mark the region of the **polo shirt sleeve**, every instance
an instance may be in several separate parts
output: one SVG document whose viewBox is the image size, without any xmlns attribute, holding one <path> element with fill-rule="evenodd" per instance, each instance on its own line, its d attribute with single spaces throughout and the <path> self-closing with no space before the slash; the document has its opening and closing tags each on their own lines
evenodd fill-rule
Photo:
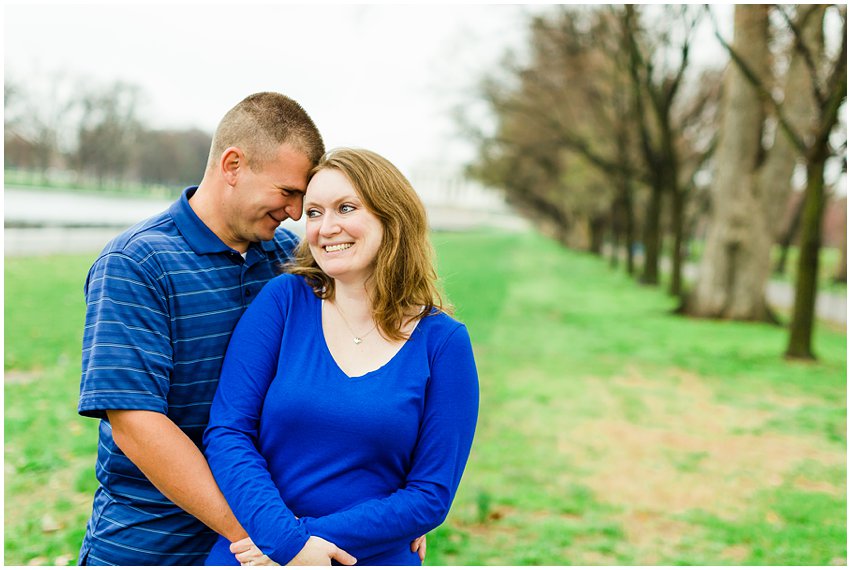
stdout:
<svg viewBox="0 0 851 570">
<path fill-rule="evenodd" d="M 465 326 L 459 325 L 432 356 L 431 377 L 426 388 L 425 407 L 412 465 L 404 487 L 386 498 L 368 500 L 347 510 L 316 518 L 305 517 L 304 521 L 310 534 L 325 538 L 360 559 L 382 553 L 384 543 L 405 539 L 411 540 L 434 529 L 445 520 L 456 492 L 470 452 L 477 419 L 479 398 L 477 374 L 470 339 Z"/>
<path fill-rule="evenodd" d="M 169 380 L 173 369 L 173 355 L 170 340 L 170 320 L 167 297 L 155 275 L 135 259 L 123 253 L 113 252 L 104 255 L 95 262 L 89 272 L 85 288 L 87 308 L 83 340 L 81 385 L 78 411 L 81 415 L 104 418 L 106 410 L 119 409 L 147 410 L 168 413 Z"/>
<path fill-rule="evenodd" d="M 237 519 L 258 547 L 274 561 L 284 565 L 299 553 L 309 538 L 307 531 L 284 502 L 270 474 L 267 463 L 257 448 L 261 413 L 268 388 L 275 376 L 287 313 L 287 274 L 269 282 L 248 308 L 236 326 L 226 353 L 216 394 L 212 404 L 209 423 L 204 435 L 205 454 L 216 481 Z"/>
</svg>

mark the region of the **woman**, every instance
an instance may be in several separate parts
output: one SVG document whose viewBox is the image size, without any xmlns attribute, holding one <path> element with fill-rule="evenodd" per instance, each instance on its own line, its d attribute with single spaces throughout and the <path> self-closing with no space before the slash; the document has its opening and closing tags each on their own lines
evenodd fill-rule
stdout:
<svg viewBox="0 0 851 570">
<path fill-rule="evenodd" d="M 340 149 L 327 154 L 312 172 L 305 198 L 306 236 L 286 274 L 269 282 L 244 314 L 231 339 L 204 440 L 211 469 L 231 508 L 258 548 L 276 563 L 330 564 L 331 559 L 352 564 L 347 553 L 368 565 L 420 565 L 420 558 L 409 546 L 412 540 L 437 527 L 446 517 L 470 452 L 478 409 L 478 380 L 467 328 L 447 314 L 437 291 L 424 207 L 408 181 L 390 162 L 369 150 Z M 226 539 L 221 536 L 206 562 L 218 565 L 237 563 Z"/>
</svg>

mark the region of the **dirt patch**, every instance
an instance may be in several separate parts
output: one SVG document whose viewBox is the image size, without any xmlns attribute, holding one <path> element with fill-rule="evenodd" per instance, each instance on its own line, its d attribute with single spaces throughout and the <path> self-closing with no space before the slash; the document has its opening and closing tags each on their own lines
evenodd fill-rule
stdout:
<svg viewBox="0 0 851 570">
<path fill-rule="evenodd" d="M 634 549 L 635 563 L 641 565 L 657 565 L 662 561 L 676 556 L 679 545 L 684 538 L 695 532 L 694 526 L 684 522 L 671 519 L 664 513 L 659 513 L 643 510 L 635 510 L 615 518 L 622 524 L 627 540 Z"/>
<path fill-rule="evenodd" d="M 663 390 L 659 381 L 650 381 L 634 373 L 605 382 L 589 383 L 589 391 L 609 408 L 599 418 L 580 421 L 560 431 L 556 448 L 589 473 L 582 481 L 593 490 L 597 499 L 607 503 L 627 505 L 638 511 L 676 513 L 699 509 L 725 517 L 735 516 L 749 506 L 749 501 L 757 491 L 783 484 L 790 470 L 808 460 L 828 465 L 845 464 L 845 456 L 842 450 L 815 436 L 768 433 L 749 433 L 772 417 L 772 412 L 718 403 L 710 386 L 693 373 L 673 371 L 679 381 L 673 388 L 667 380 Z M 801 482 L 821 490 L 835 492 L 833 486 L 815 482 Z M 777 399 L 786 408 L 804 404 L 788 398 Z M 621 408 L 633 414 L 630 420 Z"/>
<path fill-rule="evenodd" d="M 4 373 L 4 385 L 22 385 L 31 384 L 38 380 L 42 373 L 41 371 L 6 370 Z"/>
<path fill-rule="evenodd" d="M 743 545 L 734 545 L 726 548 L 721 552 L 721 556 L 725 559 L 741 565 L 747 558 L 750 555 L 751 549 Z"/>
<path fill-rule="evenodd" d="M 802 490 L 812 492 L 819 492 L 829 494 L 835 496 L 839 496 L 846 490 L 825 481 L 815 481 L 802 477 L 798 477 L 793 482 L 794 486 Z"/>
</svg>

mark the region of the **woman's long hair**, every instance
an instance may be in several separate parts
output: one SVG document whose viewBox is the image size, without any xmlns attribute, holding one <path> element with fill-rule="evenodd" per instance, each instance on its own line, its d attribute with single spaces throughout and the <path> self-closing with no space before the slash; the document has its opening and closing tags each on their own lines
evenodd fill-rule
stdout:
<svg viewBox="0 0 851 570">
<path fill-rule="evenodd" d="M 409 182 L 399 170 L 385 158 L 371 151 L 360 149 L 340 148 L 328 152 L 310 172 L 310 178 L 321 170 L 332 168 L 344 174 L 368 209 L 380 219 L 383 229 L 383 237 L 376 256 L 373 273 L 366 283 L 371 298 L 374 320 L 382 335 L 389 340 L 402 340 L 406 338 L 400 330 L 407 321 L 425 316 L 436 310 L 451 313 L 451 307 L 443 303 L 434 266 L 434 252 L 428 237 L 428 227 L 425 207 Z M 319 298 L 334 300 L 334 280 L 323 272 L 312 255 L 306 240 L 302 240 L 292 261 L 283 268 L 286 272 L 304 276 Z"/>
</svg>

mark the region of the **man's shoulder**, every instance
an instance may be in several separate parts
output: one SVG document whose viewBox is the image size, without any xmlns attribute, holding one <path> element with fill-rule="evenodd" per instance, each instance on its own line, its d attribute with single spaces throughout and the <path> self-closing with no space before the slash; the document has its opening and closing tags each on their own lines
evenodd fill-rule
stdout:
<svg viewBox="0 0 851 570">
<path fill-rule="evenodd" d="M 170 213 L 166 211 L 140 222 L 120 233 L 105 246 L 101 253 L 101 257 L 112 254 L 119 254 L 140 261 L 148 258 L 153 254 L 164 251 L 184 252 L 190 249 L 177 227 Z"/>
</svg>

